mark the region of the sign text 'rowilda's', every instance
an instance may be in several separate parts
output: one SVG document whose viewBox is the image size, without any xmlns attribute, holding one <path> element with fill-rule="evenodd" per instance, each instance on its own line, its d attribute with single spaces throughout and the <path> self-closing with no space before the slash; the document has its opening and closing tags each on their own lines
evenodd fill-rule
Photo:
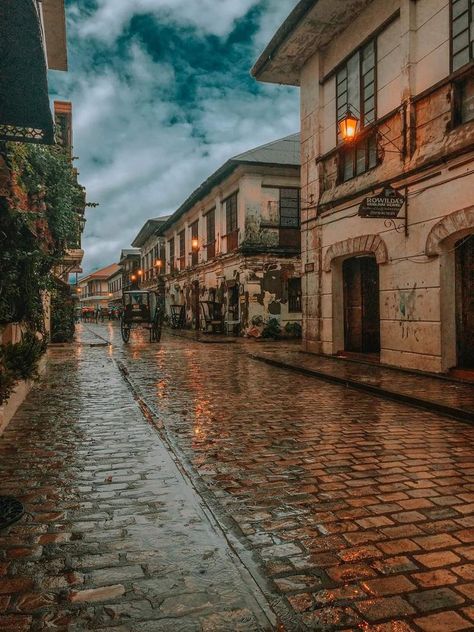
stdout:
<svg viewBox="0 0 474 632">
<path fill-rule="evenodd" d="M 373 218 L 393 219 L 397 217 L 401 209 L 405 203 L 405 196 L 401 194 L 390 186 L 388 186 L 375 196 L 370 196 L 365 198 L 360 205 L 358 213 L 360 217 Z"/>
</svg>

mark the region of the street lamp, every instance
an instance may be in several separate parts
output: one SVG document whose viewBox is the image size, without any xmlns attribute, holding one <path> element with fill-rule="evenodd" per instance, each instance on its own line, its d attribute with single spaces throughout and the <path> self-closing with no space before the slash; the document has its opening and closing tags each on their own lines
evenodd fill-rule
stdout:
<svg viewBox="0 0 474 632">
<path fill-rule="evenodd" d="M 355 138 L 358 131 L 359 123 L 359 118 L 353 114 L 349 109 L 342 119 L 338 123 L 340 133 L 341 137 L 344 142 L 350 142 Z"/>
<path fill-rule="evenodd" d="M 193 251 L 197 251 L 199 247 L 199 241 L 197 237 L 193 237 L 191 242 Z"/>
</svg>

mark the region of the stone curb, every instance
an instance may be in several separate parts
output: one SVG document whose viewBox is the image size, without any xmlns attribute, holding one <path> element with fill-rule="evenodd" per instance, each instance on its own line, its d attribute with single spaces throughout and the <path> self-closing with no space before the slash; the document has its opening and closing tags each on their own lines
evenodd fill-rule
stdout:
<svg viewBox="0 0 474 632">
<path fill-rule="evenodd" d="M 274 359 L 253 353 L 248 353 L 249 357 L 255 360 L 280 368 L 293 371 L 332 383 L 343 385 L 352 388 L 380 397 L 407 404 L 426 410 L 451 417 L 457 420 L 469 423 L 474 425 L 474 415 L 471 411 L 438 403 L 432 401 L 393 391 L 351 379 L 339 377 L 326 372 L 310 369 L 304 367 Z"/>
</svg>

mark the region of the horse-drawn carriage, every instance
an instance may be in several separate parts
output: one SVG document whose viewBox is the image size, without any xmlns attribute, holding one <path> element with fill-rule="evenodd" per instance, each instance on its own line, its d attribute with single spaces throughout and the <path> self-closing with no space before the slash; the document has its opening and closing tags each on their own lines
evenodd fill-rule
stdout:
<svg viewBox="0 0 474 632">
<path fill-rule="evenodd" d="M 139 290 L 130 290 L 123 292 L 122 298 L 123 302 L 123 310 L 121 316 L 121 333 L 123 341 L 127 343 L 129 341 L 131 330 L 135 328 L 149 329 L 150 342 L 159 342 L 161 338 L 162 325 L 163 321 L 163 313 L 156 301 L 154 292 Z"/>
</svg>

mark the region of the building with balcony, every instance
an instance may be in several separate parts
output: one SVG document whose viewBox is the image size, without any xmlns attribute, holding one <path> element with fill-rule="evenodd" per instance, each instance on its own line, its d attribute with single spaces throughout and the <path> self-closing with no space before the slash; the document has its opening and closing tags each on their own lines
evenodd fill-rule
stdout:
<svg viewBox="0 0 474 632">
<path fill-rule="evenodd" d="M 120 306 L 122 303 L 123 279 L 123 271 L 121 266 L 117 266 L 119 267 L 109 276 L 107 281 L 108 285 L 108 304 L 111 305 Z"/>
<path fill-rule="evenodd" d="M 140 264 L 141 256 L 139 248 L 132 248 L 130 249 L 122 249 L 119 262 L 122 272 L 122 288 L 125 290 L 129 289 L 133 283 L 134 278 L 138 278 L 138 271 L 140 268 Z"/>
<path fill-rule="evenodd" d="M 181 305 L 186 324 L 197 329 L 206 329 L 206 321 L 223 319 L 229 331 L 245 333 L 254 324 L 276 318 L 283 328 L 287 323 L 301 322 L 300 249 L 300 153 L 299 135 L 295 134 L 243 153 L 230 159 L 197 188 L 167 220 L 153 227 L 155 235 L 152 241 L 144 242 L 152 256 L 142 262 L 144 285 L 150 282 L 154 275 L 164 281 L 167 314 Z M 144 240 L 151 227 L 146 225 L 139 235 Z M 138 246 L 137 238 L 133 243 Z"/>
<path fill-rule="evenodd" d="M 121 269 L 119 265 L 114 263 L 98 270 L 84 277 L 78 281 L 78 291 L 81 308 L 87 307 L 96 309 L 101 308 L 107 308 L 114 298 L 109 295 L 109 279 L 121 273 Z"/>
<path fill-rule="evenodd" d="M 156 290 L 158 276 L 161 271 L 161 265 L 165 258 L 164 243 L 164 239 L 160 235 L 160 231 L 170 216 L 165 216 L 160 218 L 155 218 L 147 220 L 133 241 L 132 246 L 136 248 L 140 255 L 138 268 L 134 274 L 143 289 L 152 289 Z"/>
<path fill-rule="evenodd" d="M 301 0 L 270 42 L 251 72 L 260 81 L 301 86 L 302 236 L 304 349 L 325 354 L 368 354 L 386 364 L 441 373 L 455 368 L 474 369 L 474 142 L 474 6 L 467 0 L 348 0 L 344 3 L 327 0 Z"/>
</svg>

